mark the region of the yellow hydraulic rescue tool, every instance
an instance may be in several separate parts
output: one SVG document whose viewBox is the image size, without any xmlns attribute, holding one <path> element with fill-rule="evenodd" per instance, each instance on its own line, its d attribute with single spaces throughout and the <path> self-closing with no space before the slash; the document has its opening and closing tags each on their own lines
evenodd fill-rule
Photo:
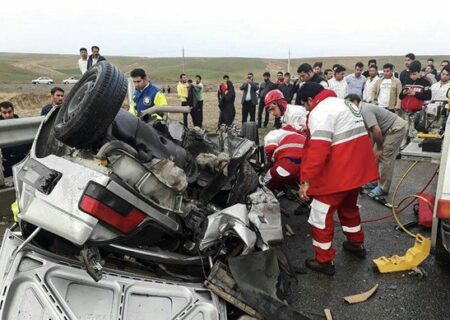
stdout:
<svg viewBox="0 0 450 320">
<path fill-rule="evenodd" d="M 397 185 L 393 195 L 392 204 L 392 213 L 397 223 L 403 231 L 415 239 L 414 247 L 409 248 L 404 256 L 395 255 L 390 257 L 381 257 L 373 260 L 379 271 L 379 272 L 384 273 L 394 272 L 410 270 L 417 268 L 429 255 L 431 250 L 431 239 L 418 234 L 415 235 L 405 228 L 398 218 L 397 209 L 405 200 L 412 198 L 419 198 L 426 202 L 432 209 L 433 206 L 429 201 L 419 195 L 409 195 L 401 200 L 398 205 L 395 203 L 397 191 L 405 178 L 415 166 L 419 162 L 417 161 L 410 166 Z"/>
</svg>

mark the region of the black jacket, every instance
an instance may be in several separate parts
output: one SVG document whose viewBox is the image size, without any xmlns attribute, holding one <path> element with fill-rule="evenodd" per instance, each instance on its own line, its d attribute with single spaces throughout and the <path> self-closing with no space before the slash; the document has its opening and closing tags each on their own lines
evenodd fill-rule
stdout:
<svg viewBox="0 0 450 320">
<path fill-rule="evenodd" d="M 53 105 L 51 104 L 47 104 L 49 105 L 45 105 L 43 108 L 42 106 L 41 113 L 40 115 L 43 116 L 47 115 L 51 110 L 53 107 Z"/>
<path fill-rule="evenodd" d="M 227 92 L 226 94 L 222 94 L 219 85 L 218 92 L 219 108 L 221 109 L 232 108 L 234 109 L 235 96 L 235 92 L 233 83 L 231 81 L 227 81 Z"/>
<path fill-rule="evenodd" d="M 259 88 L 257 83 L 256 83 L 252 81 L 250 84 L 250 92 L 251 100 L 252 104 L 256 105 L 258 102 L 257 92 Z M 240 90 L 244 91 L 243 92 L 241 103 L 244 104 L 248 91 L 248 83 L 244 83 L 240 86 Z"/>
<path fill-rule="evenodd" d="M 264 102 L 264 99 L 268 92 L 277 89 L 277 85 L 269 80 L 268 82 L 263 81 L 260 86 L 259 95 L 262 102 Z"/>
<path fill-rule="evenodd" d="M 93 61 L 93 57 L 91 54 L 88 59 L 87 66 L 87 70 L 89 70 L 92 66 Z M 100 55 L 99 56 L 97 62 L 97 63 L 101 61 L 105 61 L 106 59 L 106 58 Z"/>
<path fill-rule="evenodd" d="M 278 85 L 278 89 L 283 93 L 283 95 L 288 103 L 290 104 L 293 98 L 294 94 L 294 85 L 290 83 L 287 85 L 284 83 L 282 83 Z"/>
</svg>

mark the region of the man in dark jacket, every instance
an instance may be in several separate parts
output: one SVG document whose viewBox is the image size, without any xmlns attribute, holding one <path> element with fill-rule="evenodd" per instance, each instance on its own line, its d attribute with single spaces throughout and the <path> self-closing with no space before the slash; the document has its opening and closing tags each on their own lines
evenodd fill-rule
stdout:
<svg viewBox="0 0 450 320">
<path fill-rule="evenodd" d="M 292 83 L 291 82 L 291 76 L 289 72 L 286 72 L 284 75 L 284 79 L 282 83 L 278 85 L 278 89 L 282 92 L 284 97 L 288 104 L 291 104 L 291 102 L 293 98 L 294 93 L 293 88 L 294 88 Z"/>
<path fill-rule="evenodd" d="M 405 59 L 404 61 L 406 69 L 401 72 L 400 75 L 399 79 L 401 82 L 402 86 L 404 86 L 409 78 L 410 72 L 410 68 L 409 70 L 410 64 L 415 60 L 415 56 L 413 53 L 409 53 L 405 55 Z"/>
<path fill-rule="evenodd" d="M 401 109 L 400 114 L 402 118 L 408 122 L 407 127 L 407 134 L 402 144 L 402 148 L 412 139 L 416 136 L 417 132 L 414 128 L 414 120 L 418 111 L 422 110 L 424 102 L 431 99 L 431 83 L 425 78 L 421 78 L 421 65 L 419 61 L 412 61 L 409 65 L 409 75 L 399 96 L 401 103 Z"/>
<path fill-rule="evenodd" d="M 255 117 L 256 105 L 258 102 L 257 94 L 258 88 L 258 84 L 253 81 L 253 77 L 254 77 L 253 73 L 249 72 L 247 76 L 247 81 L 240 86 L 240 90 L 243 91 L 241 103 L 242 103 L 242 123 L 248 122 L 247 121 L 248 116 L 250 116 L 250 121 L 255 122 Z"/>
<path fill-rule="evenodd" d="M 267 127 L 269 120 L 269 112 L 265 111 L 264 104 L 264 100 L 267 93 L 273 90 L 277 89 L 277 85 L 270 81 L 270 76 L 271 76 L 269 72 L 264 72 L 263 75 L 263 79 L 264 81 L 260 84 L 259 91 L 259 96 L 260 100 L 258 110 L 258 128 L 261 128 L 262 124 L 262 114 L 264 110 L 265 112 L 264 127 Z"/>
<path fill-rule="evenodd" d="M 92 54 L 89 56 L 87 64 L 87 68 L 88 70 L 98 62 L 106 60 L 107 59 L 99 54 L 99 50 L 100 50 L 98 46 L 92 46 L 91 48 Z"/>
<path fill-rule="evenodd" d="M 221 84 L 218 89 L 218 103 L 220 111 L 219 118 L 219 124 L 218 122 L 219 128 L 223 123 L 227 126 L 231 126 L 234 120 L 235 114 L 235 108 L 234 104 L 235 100 L 235 92 L 233 84 L 229 79 L 229 75 L 224 75 L 223 80 Z"/>
<path fill-rule="evenodd" d="M 24 145 L 19 145 L 2 148 L 0 151 L 0 160 L 3 164 L 0 164 L 0 171 L 3 165 L 4 171 L 4 177 L 12 176 L 12 167 L 23 159 L 27 154 L 31 148 L 31 144 L 26 144 Z M 0 102 L 0 120 L 7 120 L 16 119 L 20 117 L 14 112 L 14 107 L 12 103 L 8 101 Z M 1 172 L 0 176 L 2 176 Z"/>
<path fill-rule="evenodd" d="M 311 65 L 307 63 L 304 63 L 298 67 L 297 71 L 299 78 L 294 84 L 294 88 L 295 92 L 297 92 L 295 103 L 297 105 L 301 105 L 301 102 L 299 98 L 299 94 L 298 93 L 301 86 L 300 83 L 309 81 L 312 82 L 317 83 L 321 85 L 325 88 L 328 88 L 328 82 L 318 74 L 314 73 L 313 69 Z"/>
<path fill-rule="evenodd" d="M 41 116 L 44 116 L 52 110 L 52 108 L 62 105 L 64 96 L 64 91 L 62 88 L 58 87 L 53 87 L 50 92 L 51 94 L 51 103 L 42 107 L 41 112 Z"/>
</svg>

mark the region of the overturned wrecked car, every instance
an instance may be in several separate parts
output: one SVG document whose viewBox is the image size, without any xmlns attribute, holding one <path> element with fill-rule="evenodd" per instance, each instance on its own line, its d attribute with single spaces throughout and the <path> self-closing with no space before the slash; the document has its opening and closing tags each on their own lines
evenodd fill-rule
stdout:
<svg viewBox="0 0 450 320">
<path fill-rule="evenodd" d="M 1 280 L 0 319 L 206 319 L 237 319 L 245 313 L 257 319 L 309 319 L 287 306 L 283 299 L 288 283 L 295 274 L 280 249 L 275 246 L 283 241 L 279 202 L 271 192 L 258 184 L 258 175 L 252 164 L 257 148 L 253 141 L 236 135 L 223 128 L 216 133 L 186 128 L 164 116 L 153 117 L 152 113 L 165 111 L 164 107 L 149 108 L 140 119 L 121 109 L 128 84 L 122 72 L 105 60 L 89 70 L 70 92 L 62 108 L 54 108 L 43 121 L 28 157 L 14 168 L 14 179 L 19 209 L 19 223 L 6 232 L 1 249 L 0 264 Z"/>
</svg>

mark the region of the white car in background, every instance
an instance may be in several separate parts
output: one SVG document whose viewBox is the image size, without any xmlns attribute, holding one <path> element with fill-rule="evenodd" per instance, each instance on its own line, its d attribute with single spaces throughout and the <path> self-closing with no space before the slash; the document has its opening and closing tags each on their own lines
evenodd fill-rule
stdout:
<svg viewBox="0 0 450 320">
<path fill-rule="evenodd" d="M 63 84 L 74 84 L 78 82 L 80 80 L 76 78 L 78 77 L 73 76 L 71 77 L 69 77 L 69 78 L 62 81 Z"/>
<path fill-rule="evenodd" d="M 54 82 L 54 80 L 48 77 L 40 77 L 34 80 L 32 80 L 32 84 L 53 84 Z"/>
</svg>

